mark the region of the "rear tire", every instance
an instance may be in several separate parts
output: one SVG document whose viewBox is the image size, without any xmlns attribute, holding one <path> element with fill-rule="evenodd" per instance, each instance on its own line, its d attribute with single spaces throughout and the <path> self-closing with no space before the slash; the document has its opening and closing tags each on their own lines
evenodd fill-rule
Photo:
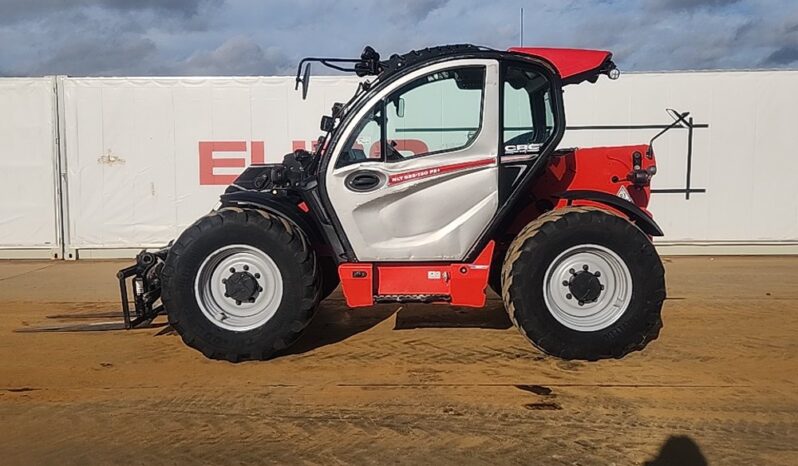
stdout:
<svg viewBox="0 0 798 466">
<path fill-rule="evenodd" d="M 492 260 L 488 279 L 488 283 L 492 291 L 500 297 L 502 296 L 502 269 L 503 259 L 506 255 L 506 251 L 496 251 Z"/>
<path fill-rule="evenodd" d="M 293 225 L 263 211 L 231 207 L 213 212 L 201 218 L 182 233 L 169 251 L 162 273 L 162 295 L 169 322 L 187 344 L 210 358 L 235 362 L 251 359 L 266 359 L 295 342 L 314 314 L 319 300 L 321 281 L 315 255 L 304 234 Z"/>
<path fill-rule="evenodd" d="M 627 220 L 603 210 L 587 207 L 570 207 L 549 212 L 527 225 L 515 238 L 506 255 L 502 270 L 502 297 L 508 314 L 520 332 L 538 348 L 551 355 L 566 359 L 595 360 L 605 358 L 619 358 L 633 351 L 641 349 L 657 337 L 662 326 L 661 309 L 665 294 L 664 269 L 652 243 L 644 233 Z"/>
</svg>

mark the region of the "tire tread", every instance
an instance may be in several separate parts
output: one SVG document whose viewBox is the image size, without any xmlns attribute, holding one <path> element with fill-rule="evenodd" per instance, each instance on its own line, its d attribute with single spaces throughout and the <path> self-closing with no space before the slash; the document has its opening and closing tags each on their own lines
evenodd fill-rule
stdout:
<svg viewBox="0 0 798 466">
<path fill-rule="evenodd" d="M 604 209 L 590 206 L 570 206 L 547 212 L 525 226 L 511 242 L 502 264 L 502 283 L 501 296 L 506 311 L 513 324 L 528 341 L 541 351 L 550 354 L 552 353 L 544 348 L 547 336 L 540 337 L 536 342 L 519 323 L 515 301 L 512 295 L 514 276 L 513 269 L 524 252 L 531 253 L 548 239 L 547 227 L 562 224 L 564 228 L 578 228 L 578 218 L 582 221 L 605 223 L 615 219 L 623 220 L 627 225 L 630 234 L 641 234 L 634 224 Z M 620 358 L 632 352 L 641 350 L 651 342 L 657 339 L 663 326 L 660 312 L 647 313 L 646 324 L 628 344 L 615 348 L 608 354 L 597 354 L 584 359 L 594 360 L 608 357 Z M 664 280 L 661 280 L 662 285 L 653 290 L 646 298 L 646 307 L 660 309 L 666 295 Z M 650 280 L 663 277 L 665 273 L 660 260 L 654 260 L 649 274 L 641 279 L 646 283 Z M 641 254 L 657 254 L 653 247 L 642 247 Z M 567 350 L 560 354 L 553 355 L 568 358 Z M 592 212 L 597 212 L 607 215 L 584 215 Z"/>
<path fill-rule="evenodd" d="M 320 297 L 320 277 L 315 254 L 303 232 L 288 222 L 263 210 L 251 208 L 225 207 L 200 218 L 180 236 L 171 248 L 161 275 L 163 286 L 163 301 L 166 308 L 169 323 L 179 334 L 186 345 L 200 351 L 208 358 L 226 360 L 232 362 L 254 359 L 267 359 L 296 341 L 315 313 Z M 277 236 L 283 248 L 290 251 L 296 264 L 299 265 L 304 282 L 303 293 L 299 300 L 300 308 L 296 318 L 287 325 L 288 333 L 273 339 L 271 345 L 254 351 L 219 351 L 191 330 L 176 314 L 183 314 L 169 311 L 172 301 L 172 283 L 176 278 L 178 267 L 187 247 L 211 230 L 229 224 L 254 225 L 266 234 Z"/>
</svg>

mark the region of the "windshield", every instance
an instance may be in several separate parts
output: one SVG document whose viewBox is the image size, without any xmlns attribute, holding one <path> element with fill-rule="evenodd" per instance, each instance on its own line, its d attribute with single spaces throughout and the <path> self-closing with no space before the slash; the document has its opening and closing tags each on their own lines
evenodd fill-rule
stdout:
<svg viewBox="0 0 798 466">
<path fill-rule="evenodd" d="M 371 87 L 374 81 L 361 81 L 358 85 L 354 95 L 346 103 L 342 105 L 338 111 L 333 110 L 333 115 L 332 117 L 333 123 L 329 128 L 319 139 L 316 145 L 314 153 L 318 156 L 324 155 L 323 154 L 326 149 L 327 142 L 332 132 L 338 128 L 342 120 L 348 113 L 361 99 Z M 323 115 L 322 119 L 322 123 L 325 118 L 331 118 Z"/>
</svg>

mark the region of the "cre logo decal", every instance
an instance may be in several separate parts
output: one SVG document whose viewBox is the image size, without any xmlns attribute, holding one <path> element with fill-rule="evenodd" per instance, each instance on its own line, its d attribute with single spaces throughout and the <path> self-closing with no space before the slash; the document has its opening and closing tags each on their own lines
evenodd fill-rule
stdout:
<svg viewBox="0 0 798 466">
<path fill-rule="evenodd" d="M 515 144 L 513 145 L 505 145 L 504 150 L 505 154 L 509 155 L 512 154 L 519 154 L 538 153 L 540 149 L 541 145 L 539 144 Z"/>
</svg>

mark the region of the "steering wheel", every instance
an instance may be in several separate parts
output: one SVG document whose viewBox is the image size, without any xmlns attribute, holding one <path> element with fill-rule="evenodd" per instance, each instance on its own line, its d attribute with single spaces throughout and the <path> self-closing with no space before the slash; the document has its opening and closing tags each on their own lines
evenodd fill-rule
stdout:
<svg viewBox="0 0 798 466">
<path fill-rule="evenodd" d="M 386 145 L 386 161 L 399 161 L 404 160 L 404 156 L 397 150 L 395 149 L 396 145 L 396 142 L 391 140 Z"/>
</svg>

